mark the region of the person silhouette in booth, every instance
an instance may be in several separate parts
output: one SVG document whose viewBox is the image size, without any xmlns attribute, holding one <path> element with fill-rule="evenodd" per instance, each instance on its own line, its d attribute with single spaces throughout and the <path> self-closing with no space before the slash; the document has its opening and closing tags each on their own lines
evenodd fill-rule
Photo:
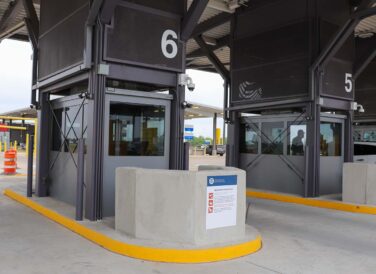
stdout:
<svg viewBox="0 0 376 274">
<path fill-rule="evenodd" d="M 292 155 L 304 155 L 304 148 L 303 139 L 305 135 L 304 131 L 301 129 L 299 130 L 298 131 L 297 136 L 293 138 L 291 147 L 292 153 Z"/>
</svg>

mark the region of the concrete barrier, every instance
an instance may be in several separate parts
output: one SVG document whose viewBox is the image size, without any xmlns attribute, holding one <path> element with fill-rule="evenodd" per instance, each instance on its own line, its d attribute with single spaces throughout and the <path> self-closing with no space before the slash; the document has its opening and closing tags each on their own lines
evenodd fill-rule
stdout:
<svg viewBox="0 0 376 274">
<path fill-rule="evenodd" d="M 354 163 L 345 163 L 343 166 L 343 201 L 351 203 L 363 204 L 376 205 L 376 164 Z"/>
<path fill-rule="evenodd" d="M 245 171 L 239 169 L 222 167 L 206 166 L 199 168 L 199 171 L 156 170 L 124 167 L 116 169 L 116 186 L 115 229 L 136 238 L 197 245 L 208 245 L 235 242 L 244 238 L 245 232 L 246 193 Z"/>
</svg>

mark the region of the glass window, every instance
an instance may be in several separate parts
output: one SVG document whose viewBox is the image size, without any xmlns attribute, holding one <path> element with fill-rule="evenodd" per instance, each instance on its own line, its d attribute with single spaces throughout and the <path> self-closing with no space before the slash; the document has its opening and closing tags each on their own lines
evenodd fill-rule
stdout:
<svg viewBox="0 0 376 274">
<path fill-rule="evenodd" d="M 258 128 L 256 124 L 241 124 L 240 133 L 240 151 L 241 153 L 245 153 L 258 154 L 258 147 L 259 141 L 258 132 L 259 132 Z"/>
<path fill-rule="evenodd" d="M 261 138 L 262 154 L 267 154 L 282 155 L 283 153 L 283 141 L 284 123 L 282 122 L 264 122 L 261 127 L 262 133 Z"/>
<path fill-rule="evenodd" d="M 341 132 L 342 128 L 341 124 L 337 123 L 326 122 L 322 122 L 320 126 L 320 144 L 321 156 L 341 156 L 341 149 L 342 143 L 341 145 L 342 140 L 341 139 L 342 135 Z"/>
<path fill-rule="evenodd" d="M 78 141 L 82 136 L 82 122 L 83 122 L 82 118 L 82 114 L 83 106 L 82 109 L 80 105 L 76 105 L 76 106 L 67 107 L 65 110 L 65 133 L 66 139 L 65 152 L 69 151 L 73 153 L 76 152 L 77 147 L 78 145 Z"/>
<path fill-rule="evenodd" d="M 365 130 L 364 133 L 364 141 L 371 142 L 375 142 L 376 140 L 376 130 Z"/>
<path fill-rule="evenodd" d="M 353 133 L 353 140 L 356 141 L 362 141 L 362 134 L 361 130 L 354 130 Z"/>
<path fill-rule="evenodd" d="M 109 142 L 109 155 L 116 156 L 164 156 L 165 127 L 165 107 L 161 106 L 141 105 L 115 102 L 111 102 L 110 105 Z"/>
<path fill-rule="evenodd" d="M 63 130 L 62 124 L 63 122 L 62 116 L 63 118 L 63 109 L 61 108 L 59 109 L 55 109 L 53 110 L 52 125 L 52 151 L 60 151 L 62 147 L 63 137 L 63 135 L 61 131 L 62 130 Z"/>
<path fill-rule="evenodd" d="M 305 152 L 306 140 L 306 132 L 307 132 L 305 123 L 303 126 L 303 124 L 301 125 L 290 125 L 289 130 L 289 136 L 288 141 L 289 139 L 288 148 L 288 152 L 287 150 L 288 155 L 290 155 L 303 156 Z"/>
</svg>

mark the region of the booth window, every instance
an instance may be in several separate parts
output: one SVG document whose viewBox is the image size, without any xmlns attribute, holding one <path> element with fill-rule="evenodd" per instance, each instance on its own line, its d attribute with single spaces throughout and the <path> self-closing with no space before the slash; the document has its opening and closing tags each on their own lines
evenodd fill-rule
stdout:
<svg viewBox="0 0 376 274">
<path fill-rule="evenodd" d="M 116 102 L 110 102 L 109 139 L 109 156 L 164 156 L 165 127 L 165 106 L 141 105 Z"/>
<path fill-rule="evenodd" d="M 362 141 L 362 132 L 359 130 L 354 130 L 353 133 L 353 140 L 356 141 Z"/>
<path fill-rule="evenodd" d="M 320 126 L 320 151 L 321 151 L 320 155 L 323 156 L 341 156 L 342 138 L 342 128 L 341 124 L 337 123 L 327 122 L 322 122 Z"/>
<path fill-rule="evenodd" d="M 375 142 L 376 140 L 376 130 L 365 130 L 364 133 L 364 141 L 369 142 Z"/>
<path fill-rule="evenodd" d="M 282 155 L 283 153 L 283 145 L 284 127 L 284 123 L 282 122 L 263 122 L 261 128 L 262 134 L 261 138 L 262 154 L 267 154 Z"/>
<path fill-rule="evenodd" d="M 54 112 L 54 116 L 52 124 L 52 151 L 60 151 L 62 144 L 63 140 L 63 136 L 60 129 L 62 129 L 63 119 L 63 108 L 61 108 L 52 110 Z M 55 118 L 56 116 L 56 120 Z"/>
<path fill-rule="evenodd" d="M 66 108 L 65 111 L 65 133 L 66 137 L 65 152 L 69 152 L 70 151 L 72 153 L 76 152 L 78 144 L 78 138 L 79 140 L 82 136 L 83 130 L 82 123 L 83 125 L 83 119 L 84 107 L 79 106 L 81 105 L 77 105 L 75 106 L 71 106 Z"/>
<path fill-rule="evenodd" d="M 305 152 L 307 130 L 305 124 L 299 125 L 295 125 L 291 124 L 289 127 L 289 136 L 288 140 L 289 140 L 287 153 L 289 154 L 287 155 L 299 156 L 303 156 Z"/>
<path fill-rule="evenodd" d="M 240 133 L 240 141 L 241 139 L 240 146 L 240 152 L 243 153 L 258 154 L 258 146 L 259 142 L 258 131 L 259 133 L 258 126 L 255 124 L 241 124 Z"/>
</svg>

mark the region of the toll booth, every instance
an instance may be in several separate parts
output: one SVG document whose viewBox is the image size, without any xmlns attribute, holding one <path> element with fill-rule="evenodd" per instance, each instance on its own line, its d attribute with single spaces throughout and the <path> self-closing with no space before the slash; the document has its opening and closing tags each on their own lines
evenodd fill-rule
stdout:
<svg viewBox="0 0 376 274">
<path fill-rule="evenodd" d="M 36 194 L 40 196 L 48 195 L 76 206 L 77 196 L 77 177 L 80 170 L 78 162 L 78 145 L 80 138 L 85 141 L 84 189 L 85 213 L 87 219 L 94 220 L 114 215 L 115 201 L 115 169 L 120 166 L 168 169 L 184 169 L 183 145 L 184 127 L 184 93 L 187 77 L 185 73 L 185 42 L 178 38 L 183 15 L 187 9 L 185 1 L 109 1 L 99 4 L 100 1 L 74 0 L 64 1 L 52 0 L 42 0 L 40 14 L 40 32 L 38 44 L 37 77 L 34 92 L 39 110 L 39 148 L 37 162 Z"/>
<path fill-rule="evenodd" d="M 229 165 L 238 166 L 246 170 L 248 187 L 298 194 L 304 196 L 315 196 L 327 194 L 341 193 L 341 183 L 342 165 L 344 161 L 352 161 L 352 133 L 354 90 L 352 75 L 355 52 L 354 37 L 347 36 L 340 47 L 332 51 L 333 38 L 341 33 L 342 26 L 351 21 L 351 8 L 348 1 L 309 1 L 291 0 L 287 1 L 256 1 L 246 9 L 236 11 L 232 23 L 231 50 L 231 86 L 229 94 L 229 152 L 227 161 Z"/>
</svg>

